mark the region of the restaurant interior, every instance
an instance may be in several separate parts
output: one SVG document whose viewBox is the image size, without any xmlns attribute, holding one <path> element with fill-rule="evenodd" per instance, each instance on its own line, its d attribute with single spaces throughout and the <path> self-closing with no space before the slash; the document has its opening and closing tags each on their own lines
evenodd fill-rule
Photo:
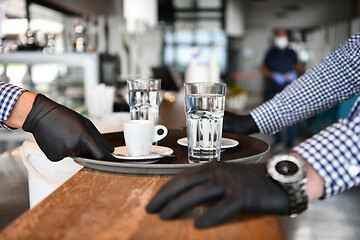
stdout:
<svg viewBox="0 0 360 240">
<path fill-rule="evenodd" d="M 289 36 L 289 45 L 296 53 L 302 73 L 317 64 L 331 52 L 360 30 L 360 0 L 133 0 L 0 0 L 0 80 L 25 88 L 35 93 L 41 93 L 89 118 L 102 133 L 122 131 L 121 121 L 130 118 L 127 94 L 127 79 L 140 77 L 161 78 L 161 106 L 171 108 L 178 107 L 169 115 L 159 117 L 168 129 L 185 127 L 183 107 L 183 84 L 194 80 L 223 82 L 227 84 L 226 101 L 226 111 L 245 115 L 265 101 L 264 77 L 260 69 L 267 51 L 272 46 L 274 30 L 281 29 L 286 30 Z M 33 208 L 81 168 L 77 166 L 70 175 L 62 176 L 58 175 L 56 180 L 41 177 L 41 171 L 34 175 L 33 168 L 29 169 L 30 160 L 39 159 L 37 163 L 48 162 L 31 147 L 31 135 L 21 130 L 0 130 L 0 232 L 26 212 Z M 308 210 L 296 218 L 282 216 L 276 217 L 285 239 L 296 240 L 325 239 L 359 239 L 360 231 L 360 187 L 355 188 L 332 198 L 311 203 Z M 294 146 L 347 115 L 356 98 L 354 97 L 318 115 L 297 124 Z M 276 154 L 289 152 L 289 148 L 283 144 L 275 144 L 275 136 L 255 133 L 252 137 L 260 139 L 270 146 L 262 161 Z M 47 181 L 56 186 L 49 190 L 33 189 L 35 181 Z M 20 148 L 26 148 L 25 157 L 11 157 L 14 152 L 18 153 Z M 48 166 L 41 166 L 37 169 L 45 171 Z M 54 167 L 60 169 L 60 164 Z"/>
</svg>

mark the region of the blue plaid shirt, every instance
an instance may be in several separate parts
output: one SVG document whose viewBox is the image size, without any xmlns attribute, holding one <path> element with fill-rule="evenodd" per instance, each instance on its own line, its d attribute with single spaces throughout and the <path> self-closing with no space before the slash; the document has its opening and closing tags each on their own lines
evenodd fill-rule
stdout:
<svg viewBox="0 0 360 240">
<path fill-rule="evenodd" d="M 360 33 L 347 41 L 346 45 L 341 45 L 337 50 L 324 59 L 317 65 L 313 67 L 269 101 L 261 105 L 250 113 L 254 119 L 262 133 L 271 134 L 278 132 L 281 128 L 292 125 L 323 111 L 360 93 Z M 355 103 L 348 117 L 340 120 L 336 123 L 315 135 L 292 150 L 300 155 L 309 162 L 325 181 L 325 193 L 323 197 L 326 198 L 346 190 L 360 184 L 360 97 Z"/>
<path fill-rule="evenodd" d="M 0 128 L 3 127 L 1 128 L 12 129 L 3 124 L 3 122 L 8 119 L 9 116 L 15 103 L 20 95 L 26 90 L 16 86 L 0 81 Z"/>
</svg>

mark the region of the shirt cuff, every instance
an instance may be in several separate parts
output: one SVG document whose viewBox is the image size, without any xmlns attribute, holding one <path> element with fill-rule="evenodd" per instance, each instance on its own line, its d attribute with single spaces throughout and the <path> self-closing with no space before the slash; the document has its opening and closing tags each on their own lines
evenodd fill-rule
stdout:
<svg viewBox="0 0 360 240">
<path fill-rule="evenodd" d="M 0 123 L 0 128 L 4 128 L 10 130 L 14 130 L 17 128 L 13 128 L 8 126 L 3 122 L 7 120 L 10 115 L 15 104 L 18 99 L 22 93 L 27 91 L 28 90 L 19 87 L 13 86 L 13 91 L 10 95 L 6 100 L 1 103 L 4 105 L 6 105 L 6 107 L 2 107 L 1 110 L 2 120 Z"/>
<path fill-rule="evenodd" d="M 360 139 L 358 134 L 356 134 L 356 130 L 349 128 L 347 123 L 348 121 L 344 119 L 339 122 L 332 125 L 299 145 L 292 150 L 308 161 L 308 162 L 318 173 L 325 180 L 325 189 L 323 198 L 327 198 L 342 192 L 354 186 L 359 185 L 360 181 Z"/>
<path fill-rule="evenodd" d="M 285 125 L 281 121 L 282 118 L 276 107 L 277 105 L 276 101 L 276 97 L 274 97 L 274 98 L 264 103 L 250 112 L 250 114 L 253 118 L 261 133 L 266 134 L 274 134 L 281 130 L 281 128 Z"/>
</svg>

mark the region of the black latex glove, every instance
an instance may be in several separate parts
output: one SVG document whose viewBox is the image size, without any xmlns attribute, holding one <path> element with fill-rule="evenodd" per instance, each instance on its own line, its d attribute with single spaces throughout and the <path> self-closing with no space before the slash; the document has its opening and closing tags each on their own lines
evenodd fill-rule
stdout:
<svg viewBox="0 0 360 240">
<path fill-rule="evenodd" d="M 230 132 L 247 135 L 257 133 L 259 132 L 259 129 L 251 115 L 240 115 L 225 111 L 223 122 L 223 131 L 226 132 Z"/>
<path fill-rule="evenodd" d="M 43 95 L 38 94 L 35 99 L 33 106 L 24 123 L 22 128 L 26 131 L 32 133 L 40 148 L 51 161 L 57 161 L 69 156 L 76 156 L 91 157 L 95 159 L 108 160 L 116 161 L 116 159 L 111 153 L 114 149 L 105 139 L 92 123 L 91 121 L 72 110 L 49 99 Z"/>
<path fill-rule="evenodd" d="M 147 206 L 146 210 L 150 213 L 160 212 L 161 219 L 172 219 L 189 209 L 197 205 L 208 202 L 215 202 L 215 205 L 202 215 L 195 220 L 195 227 L 200 228 L 209 227 L 218 224 L 237 212 L 252 213 L 281 214 L 289 214 L 290 210 L 287 195 L 280 185 L 266 175 L 266 164 L 242 164 L 218 162 L 214 162 L 185 171 L 179 174 L 162 187 L 156 195 Z"/>
</svg>

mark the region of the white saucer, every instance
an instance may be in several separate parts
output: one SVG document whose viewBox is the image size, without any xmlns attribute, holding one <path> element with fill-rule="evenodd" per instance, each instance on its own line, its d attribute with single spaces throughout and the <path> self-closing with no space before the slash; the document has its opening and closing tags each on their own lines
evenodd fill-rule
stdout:
<svg viewBox="0 0 360 240">
<path fill-rule="evenodd" d="M 159 158 L 162 158 L 172 154 L 173 150 L 170 148 L 162 146 L 152 146 L 151 152 L 149 155 L 139 156 L 134 157 L 130 156 L 126 148 L 126 146 L 122 146 L 120 147 L 116 147 L 114 151 L 113 156 L 119 159 L 125 160 L 128 162 L 133 162 L 138 163 L 136 162 L 146 163 L 150 163 L 154 162 L 159 161 Z"/>
<path fill-rule="evenodd" d="M 221 148 L 224 149 L 231 148 L 237 146 L 239 144 L 238 141 L 232 139 L 226 138 L 222 138 Z M 187 146 L 187 137 L 183 137 L 185 138 L 181 138 L 177 140 L 177 143 L 182 146 Z"/>
</svg>

